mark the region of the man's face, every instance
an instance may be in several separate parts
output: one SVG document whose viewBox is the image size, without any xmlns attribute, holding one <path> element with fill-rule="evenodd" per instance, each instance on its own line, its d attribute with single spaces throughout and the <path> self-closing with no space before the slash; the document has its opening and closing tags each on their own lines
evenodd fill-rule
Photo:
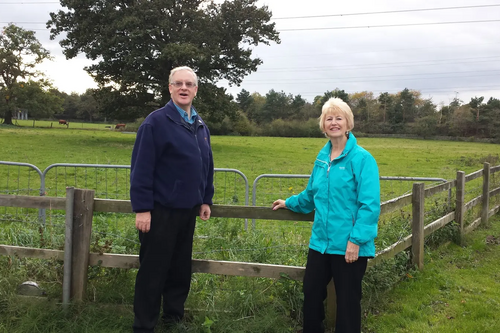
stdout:
<svg viewBox="0 0 500 333">
<path fill-rule="evenodd" d="M 198 87 L 194 85 L 195 83 L 195 79 L 192 73 L 186 70 L 182 70 L 173 74 L 172 81 L 169 85 L 169 91 L 173 102 L 186 111 L 187 111 L 191 108 L 192 102 L 197 93 Z"/>
</svg>

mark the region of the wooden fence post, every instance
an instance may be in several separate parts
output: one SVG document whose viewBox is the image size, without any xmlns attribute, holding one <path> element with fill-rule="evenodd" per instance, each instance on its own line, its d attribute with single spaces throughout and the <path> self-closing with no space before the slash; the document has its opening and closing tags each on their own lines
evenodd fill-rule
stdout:
<svg viewBox="0 0 500 333">
<path fill-rule="evenodd" d="M 465 218 L 464 220 L 465 210 L 464 202 L 465 200 L 465 172 L 459 170 L 457 173 L 456 196 L 455 219 L 459 226 L 459 245 L 463 245 L 464 236 L 465 228 L 464 230 Z"/>
<path fill-rule="evenodd" d="M 72 251 L 71 291 L 70 293 L 72 301 L 82 301 L 86 291 L 88 267 L 90 248 L 90 242 L 94 202 L 94 190 L 78 189 L 74 189 L 74 196 L 73 240 Z"/>
<path fill-rule="evenodd" d="M 413 183 L 412 200 L 412 248 L 411 252 L 412 258 L 412 263 L 418 267 L 418 269 L 423 269 L 424 261 L 424 191 L 425 187 L 424 183 Z"/>
<path fill-rule="evenodd" d="M 484 163 L 483 172 L 483 181 L 482 202 L 481 224 L 486 225 L 488 221 L 489 205 L 489 193 L 490 171 L 490 164 L 486 162 Z"/>
<path fill-rule="evenodd" d="M 328 328 L 334 328 L 336 323 L 336 313 L 337 309 L 336 296 L 335 286 L 332 279 L 328 285 L 327 288 L 326 314 L 326 324 Z"/>
</svg>

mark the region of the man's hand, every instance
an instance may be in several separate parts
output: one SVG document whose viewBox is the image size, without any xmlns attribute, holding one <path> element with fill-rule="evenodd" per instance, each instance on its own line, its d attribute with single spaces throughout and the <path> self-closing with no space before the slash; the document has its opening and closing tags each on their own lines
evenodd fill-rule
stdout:
<svg viewBox="0 0 500 333">
<path fill-rule="evenodd" d="M 211 210 L 209 205 L 207 204 L 202 204 L 200 208 L 199 215 L 201 219 L 205 221 L 209 219 L 211 214 Z"/>
<path fill-rule="evenodd" d="M 136 219 L 135 226 L 136 224 L 136 229 L 144 233 L 145 233 L 149 232 L 151 223 L 151 213 L 149 212 L 143 212 L 139 213 L 136 213 Z"/>
<path fill-rule="evenodd" d="M 282 208 L 287 208 L 285 204 L 285 201 L 281 199 L 277 199 L 279 200 L 274 201 L 272 205 L 272 209 L 275 210 Z"/>
<path fill-rule="evenodd" d="M 358 260 L 359 249 L 359 245 L 357 245 L 349 241 L 348 241 L 346 250 L 345 259 L 347 263 L 352 263 Z"/>
</svg>

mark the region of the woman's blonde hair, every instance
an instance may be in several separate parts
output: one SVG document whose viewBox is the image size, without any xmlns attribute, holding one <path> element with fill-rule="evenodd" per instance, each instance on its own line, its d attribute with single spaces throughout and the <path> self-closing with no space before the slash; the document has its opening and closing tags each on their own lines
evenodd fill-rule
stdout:
<svg viewBox="0 0 500 333">
<path fill-rule="evenodd" d="M 329 99 L 322 107 L 322 113 L 319 119 L 319 126 L 322 132 L 325 133 L 324 123 L 326 116 L 333 114 L 342 116 L 346 119 L 347 123 L 347 130 L 350 131 L 354 128 L 354 119 L 352 111 L 350 107 L 342 99 L 333 97 Z"/>
</svg>

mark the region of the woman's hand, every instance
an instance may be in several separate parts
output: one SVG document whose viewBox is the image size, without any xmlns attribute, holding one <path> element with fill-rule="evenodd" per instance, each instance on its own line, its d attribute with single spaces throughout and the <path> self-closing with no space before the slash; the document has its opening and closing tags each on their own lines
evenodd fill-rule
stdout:
<svg viewBox="0 0 500 333">
<path fill-rule="evenodd" d="M 281 199 L 277 199 L 279 200 L 274 201 L 272 205 L 272 209 L 275 210 L 282 208 L 287 208 L 285 204 L 285 201 Z"/>
<path fill-rule="evenodd" d="M 345 259 L 347 263 L 352 263 L 358 260 L 359 249 L 359 245 L 357 245 L 349 241 L 348 241 L 345 255 Z"/>
</svg>

